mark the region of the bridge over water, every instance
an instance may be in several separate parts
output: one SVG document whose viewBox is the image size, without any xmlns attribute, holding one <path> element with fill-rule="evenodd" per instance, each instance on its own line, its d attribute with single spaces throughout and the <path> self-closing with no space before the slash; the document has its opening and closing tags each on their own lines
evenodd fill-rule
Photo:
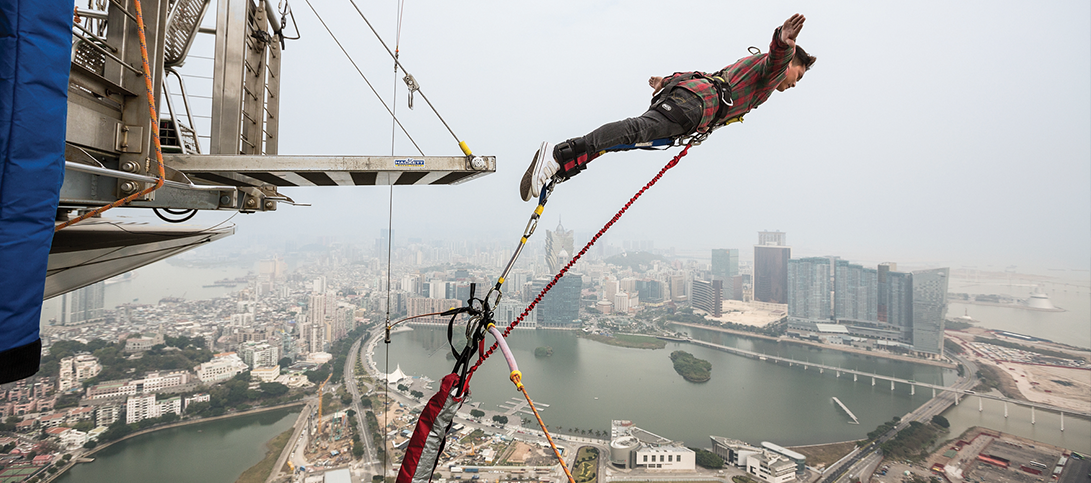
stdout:
<svg viewBox="0 0 1091 483">
<path fill-rule="evenodd" d="M 1022 406 L 1060 413 L 1063 417 L 1065 413 L 1078 415 L 1087 418 L 1091 418 L 1091 412 L 1081 411 L 1076 411 L 1043 403 L 1013 399 L 1001 396 L 988 394 L 979 394 L 970 389 L 964 389 L 909 380 L 887 375 L 878 374 L 808 362 L 721 345 L 690 338 L 685 339 L 685 341 L 692 344 L 764 361 L 770 361 L 777 364 L 786 363 L 791 367 L 796 365 L 801 366 L 806 370 L 813 368 L 818 369 L 820 374 L 826 371 L 834 371 L 837 378 L 844 374 L 851 374 L 855 382 L 859 377 L 870 378 L 873 386 L 877 380 L 890 381 L 892 391 L 896 383 L 910 386 L 911 394 L 915 393 L 916 387 L 928 388 L 932 389 L 934 398 L 939 393 L 951 393 L 955 395 L 954 404 L 957 405 L 962 397 L 971 395 L 980 398 L 992 399 Z"/>
</svg>

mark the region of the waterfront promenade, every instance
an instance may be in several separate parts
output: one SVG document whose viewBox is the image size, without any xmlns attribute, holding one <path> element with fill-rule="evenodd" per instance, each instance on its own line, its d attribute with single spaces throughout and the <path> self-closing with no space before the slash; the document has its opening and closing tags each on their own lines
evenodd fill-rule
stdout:
<svg viewBox="0 0 1091 483">
<path fill-rule="evenodd" d="M 935 366 L 951 369 L 956 369 L 955 365 L 944 361 L 919 358 L 879 351 L 869 351 L 849 346 L 839 346 L 784 337 L 773 337 L 749 332 L 677 321 L 669 321 L 669 324 L 720 332 L 751 338 L 761 339 L 776 342 L 784 342 L 838 351 L 853 354 Z"/>
</svg>

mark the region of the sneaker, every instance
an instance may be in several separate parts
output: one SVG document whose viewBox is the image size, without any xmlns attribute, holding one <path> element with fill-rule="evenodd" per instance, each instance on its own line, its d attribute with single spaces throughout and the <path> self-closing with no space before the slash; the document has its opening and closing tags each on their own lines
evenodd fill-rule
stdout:
<svg viewBox="0 0 1091 483">
<path fill-rule="evenodd" d="M 542 189 L 549 181 L 560 169 L 559 163 L 553 158 L 552 153 L 553 145 L 547 142 L 543 142 L 538 150 L 535 154 L 530 165 L 521 180 L 520 187 L 520 193 L 523 201 L 528 201 L 539 196 Z"/>
</svg>

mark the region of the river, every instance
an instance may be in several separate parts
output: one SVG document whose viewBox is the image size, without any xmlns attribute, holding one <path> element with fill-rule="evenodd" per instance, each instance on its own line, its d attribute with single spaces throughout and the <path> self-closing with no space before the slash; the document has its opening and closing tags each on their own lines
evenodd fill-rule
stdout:
<svg viewBox="0 0 1091 483">
<path fill-rule="evenodd" d="M 57 483 L 99 483 L 153 481 L 160 483 L 182 482 L 233 482 L 247 469 L 263 459 L 267 450 L 264 443 L 292 427 L 299 413 L 298 407 L 276 410 L 167 429 L 138 436 L 119 442 L 92 455 L 95 461 L 87 464 L 78 464 L 57 479 Z"/>
<path fill-rule="evenodd" d="M 627 349 L 581 339 L 570 331 L 520 330 L 508 337 L 530 396 L 550 406 L 541 412 L 547 425 L 554 427 L 607 430 L 612 419 L 629 419 L 645 429 L 692 446 L 708 447 L 710 434 L 754 442 L 769 441 L 784 445 L 800 445 L 860 439 L 882 422 L 909 412 L 931 398 L 931 391 L 920 389 L 912 396 L 908 387 L 900 384 L 892 391 L 888 382 L 861 379 L 854 383 L 850 375 L 838 378 L 832 373 L 773 364 L 683 343 L 670 343 L 662 350 Z M 729 346 L 930 383 L 951 384 L 956 377 L 953 371 L 935 367 L 755 339 L 700 329 L 682 328 L 693 337 Z M 1029 410 L 1010 408 L 1012 417 L 1005 421 L 1000 404 L 979 414 L 975 399 L 947 412 L 956 432 L 981 422 L 992 428 L 1091 453 L 1091 421 L 1067 417 L 1064 434 L 1059 431 L 1059 415 L 1037 411 L 1037 425 L 1029 425 Z M 392 369 L 398 365 L 408 374 L 437 380 L 452 369 L 446 357 L 446 329 L 417 326 L 413 331 L 395 334 L 389 347 Z M 489 360 L 476 374 L 471 385 L 472 398 L 491 410 L 497 410 L 497 404 L 520 395 L 508 380 L 508 370 L 499 356 Z M 699 384 L 686 382 L 674 370 L 668 354 L 680 348 L 712 363 L 712 380 Z M 831 399 L 836 395 L 861 421 L 854 426 Z M 532 351 L 539 346 L 553 346 L 553 357 L 536 359 Z M 384 358 L 382 343 L 374 359 L 381 365 Z"/>
</svg>

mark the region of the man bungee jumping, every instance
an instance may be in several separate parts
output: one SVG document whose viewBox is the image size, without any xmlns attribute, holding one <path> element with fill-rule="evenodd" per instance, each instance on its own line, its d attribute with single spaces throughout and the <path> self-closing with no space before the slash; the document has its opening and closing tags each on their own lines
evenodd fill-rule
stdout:
<svg viewBox="0 0 1091 483">
<path fill-rule="evenodd" d="M 768 53 L 745 57 L 715 73 L 689 72 L 675 73 L 665 78 L 654 76 L 649 79 L 649 85 L 654 89 L 651 107 L 640 116 L 606 124 L 586 135 L 554 145 L 543 142 L 521 180 L 520 193 L 524 201 L 538 197 L 542 188 L 552 179 L 563 182 L 582 171 L 590 161 L 612 147 L 638 144 L 696 133 L 706 133 L 712 128 L 743 115 L 766 101 L 775 89 L 782 92 L 795 86 L 816 60 L 794 42 L 805 22 L 804 15 L 794 14 L 775 30 Z"/>
</svg>

